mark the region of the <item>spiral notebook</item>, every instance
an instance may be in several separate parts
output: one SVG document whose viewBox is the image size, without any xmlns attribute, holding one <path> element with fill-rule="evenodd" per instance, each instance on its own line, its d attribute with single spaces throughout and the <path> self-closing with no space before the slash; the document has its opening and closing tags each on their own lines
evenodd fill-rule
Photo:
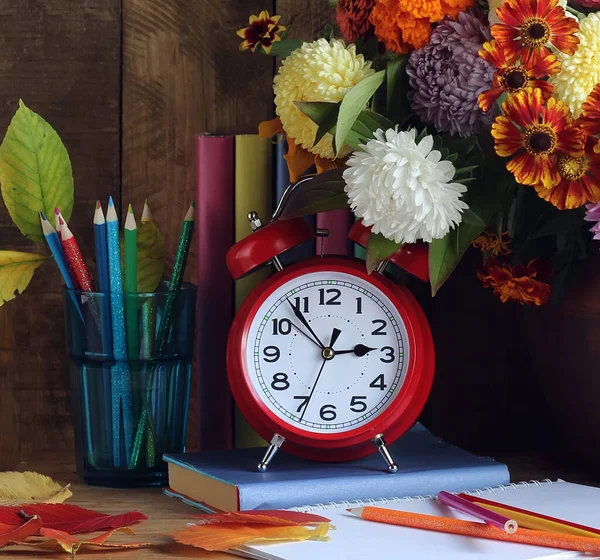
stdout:
<svg viewBox="0 0 600 560">
<path fill-rule="evenodd" d="M 411 498 L 400 498 L 320 504 L 291 509 L 295 511 L 314 511 L 329 518 L 336 529 L 330 532 L 331 540 L 327 542 L 309 541 L 298 543 L 245 546 L 239 550 L 239 554 L 251 558 L 269 560 L 313 560 L 341 558 L 345 560 L 378 559 L 392 557 L 410 560 L 430 560 L 434 559 L 455 560 L 481 559 L 510 560 L 526 560 L 556 558 L 573 559 L 590 559 L 590 555 L 549 548 L 473 538 L 370 522 L 353 516 L 347 512 L 345 508 L 373 505 L 399 510 L 469 520 L 473 519 L 458 512 L 450 510 L 431 496 L 419 496 Z M 473 491 L 469 492 L 498 502 L 589 526 L 600 526 L 600 489 L 566 482 L 561 480 L 554 482 L 546 480 L 541 482 L 535 481 Z"/>
</svg>

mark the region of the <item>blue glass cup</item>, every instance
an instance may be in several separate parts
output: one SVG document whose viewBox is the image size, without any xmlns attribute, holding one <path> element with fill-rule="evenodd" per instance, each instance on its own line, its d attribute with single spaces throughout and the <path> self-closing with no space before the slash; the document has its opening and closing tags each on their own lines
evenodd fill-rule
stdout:
<svg viewBox="0 0 600 560">
<path fill-rule="evenodd" d="M 185 446 L 193 355 L 196 296 L 195 286 L 185 283 L 179 291 L 169 291 L 164 282 L 155 293 L 122 293 L 126 329 L 127 355 L 116 360 L 113 351 L 113 334 L 111 316 L 111 294 L 65 290 L 65 314 L 78 474 L 89 484 L 114 487 L 159 486 L 167 482 L 167 465 L 162 459 L 163 453 L 185 452 Z"/>
</svg>

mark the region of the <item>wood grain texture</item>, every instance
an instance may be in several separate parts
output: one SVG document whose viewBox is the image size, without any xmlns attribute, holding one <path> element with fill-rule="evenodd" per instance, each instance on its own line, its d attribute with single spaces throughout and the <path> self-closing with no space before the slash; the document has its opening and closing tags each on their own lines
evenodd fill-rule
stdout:
<svg viewBox="0 0 600 560">
<path fill-rule="evenodd" d="M 311 40 L 315 39 L 318 33 L 328 24 L 336 26 L 335 19 L 335 8 L 331 7 L 327 0 L 276 0 L 276 13 L 281 15 L 281 21 L 283 25 L 289 26 L 289 32 L 288 37 L 293 38 L 299 38 L 305 40 Z M 338 29 L 335 36 L 341 36 Z"/>
<path fill-rule="evenodd" d="M 148 198 L 156 222 L 165 238 L 168 258 L 166 273 L 170 272 L 183 216 L 195 194 L 195 135 L 203 132 L 220 134 L 255 133 L 259 122 L 272 117 L 272 96 L 271 87 L 273 60 L 271 57 L 239 53 L 240 40 L 234 31 L 247 24 L 249 15 L 273 7 L 259 0 L 229 0 L 221 2 L 190 0 L 123 0 L 123 133 L 122 198 L 124 203 L 132 203 L 135 209 L 141 209 L 144 199 Z M 197 382 L 193 380 L 189 428 L 189 445 L 196 447 L 195 435 L 198 431 Z M 191 250 L 186 273 L 186 280 L 196 281 L 196 256 L 194 243 Z"/>
<path fill-rule="evenodd" d="M 75 182 L 75 207 L 71 224 L 85 255 L 92 256 L 93 232 L 92 221 L 93 201 L 118 194 L 120 179 L 120 43 L 121 23 L 120 0 L 81 0 L 74 5 L 61 0 L 14 0 L 2 4 L 0 25 L 0 131 L 5 131 L 21 97 L 31 109 L 41 114 L 60 134 L 71 157 Z M 0 307 L 0 422 L 3 434 L 0 438 L 0 469 L 7 466 L 7 462 L 49 449 L 74 447 L 68 398 L 68 384 L 60 273 L 50 261 L 38 270 L 25 294 Z M 4 204 L 0 202 L 0 249 L 46 252 L 46 247 L 37 247 L 22 236 L 10 218 Z"/>
</svg>

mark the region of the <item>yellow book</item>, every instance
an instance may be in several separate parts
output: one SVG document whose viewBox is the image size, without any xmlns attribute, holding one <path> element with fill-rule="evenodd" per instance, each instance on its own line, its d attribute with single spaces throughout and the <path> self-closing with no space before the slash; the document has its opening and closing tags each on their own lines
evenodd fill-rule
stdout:
<svg viewBox="0 0 600 560">
<path fill-rule="evenodd" d="M 249 212 L 256 210 L 264 224 L 270 220 L 272 213 L 272 193 L 273 189 L 272 174 L 272 155 L 273 149 L 271 141 L 253 134 L 245 134 L 235 136 L 235 242 L 239 241 L 251 234 L 251 227 L 247 217 Z M 248 447 L 263 446 L 267 443 L 251 428 L 236 407 L 235 430 L 235 447 Z M 237 310 L 253 288 L 259 283 L 263 281 L 270 272 L 268 269 L 263 269 L 235 282 L 235 304 Z"/>
</svg>

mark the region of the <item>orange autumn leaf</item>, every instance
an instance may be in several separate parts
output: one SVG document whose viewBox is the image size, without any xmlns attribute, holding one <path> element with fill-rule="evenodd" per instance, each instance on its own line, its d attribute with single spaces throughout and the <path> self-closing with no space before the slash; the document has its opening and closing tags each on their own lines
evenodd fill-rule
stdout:
<svg viewBox="0 0 600 560">
<path fill-rule="evenodd" d="M 36 533 L 42 526 L 42 521 L 38 516 L 34 516 L 23 524 L 19 526 L 0 524 L 0 548 L 5 546 L 10 543 L 17 543 Z"/>
<path fill-rule="evenodd" d="M 249 524 L 245 525 L 233 524 L 201 524 L 189 527 L 168 535 L 177 542 L 210 551 L 224 551 L 238 547 L 244 544 L 265 541 L 284 541 L 288 542 L 310 540 L 328 540 L 328 532 L 330 527 L 329 523 L 322 523 L 313 529 L 303 526 L 278 526 L 259 524 Z"/>
<path fill-rule="evenodd" d="M 201 519 L 204 524 L 230 523 L 245 524 L 258 524 L 278 526 L 307 525 L 315 525 L 331 521 L 324 517 L 314 514 L 280 510 L 252 510 L 254 511 L 230 512 L 222 514 L 208 514 L 193 517 Z"/>
</svg>

